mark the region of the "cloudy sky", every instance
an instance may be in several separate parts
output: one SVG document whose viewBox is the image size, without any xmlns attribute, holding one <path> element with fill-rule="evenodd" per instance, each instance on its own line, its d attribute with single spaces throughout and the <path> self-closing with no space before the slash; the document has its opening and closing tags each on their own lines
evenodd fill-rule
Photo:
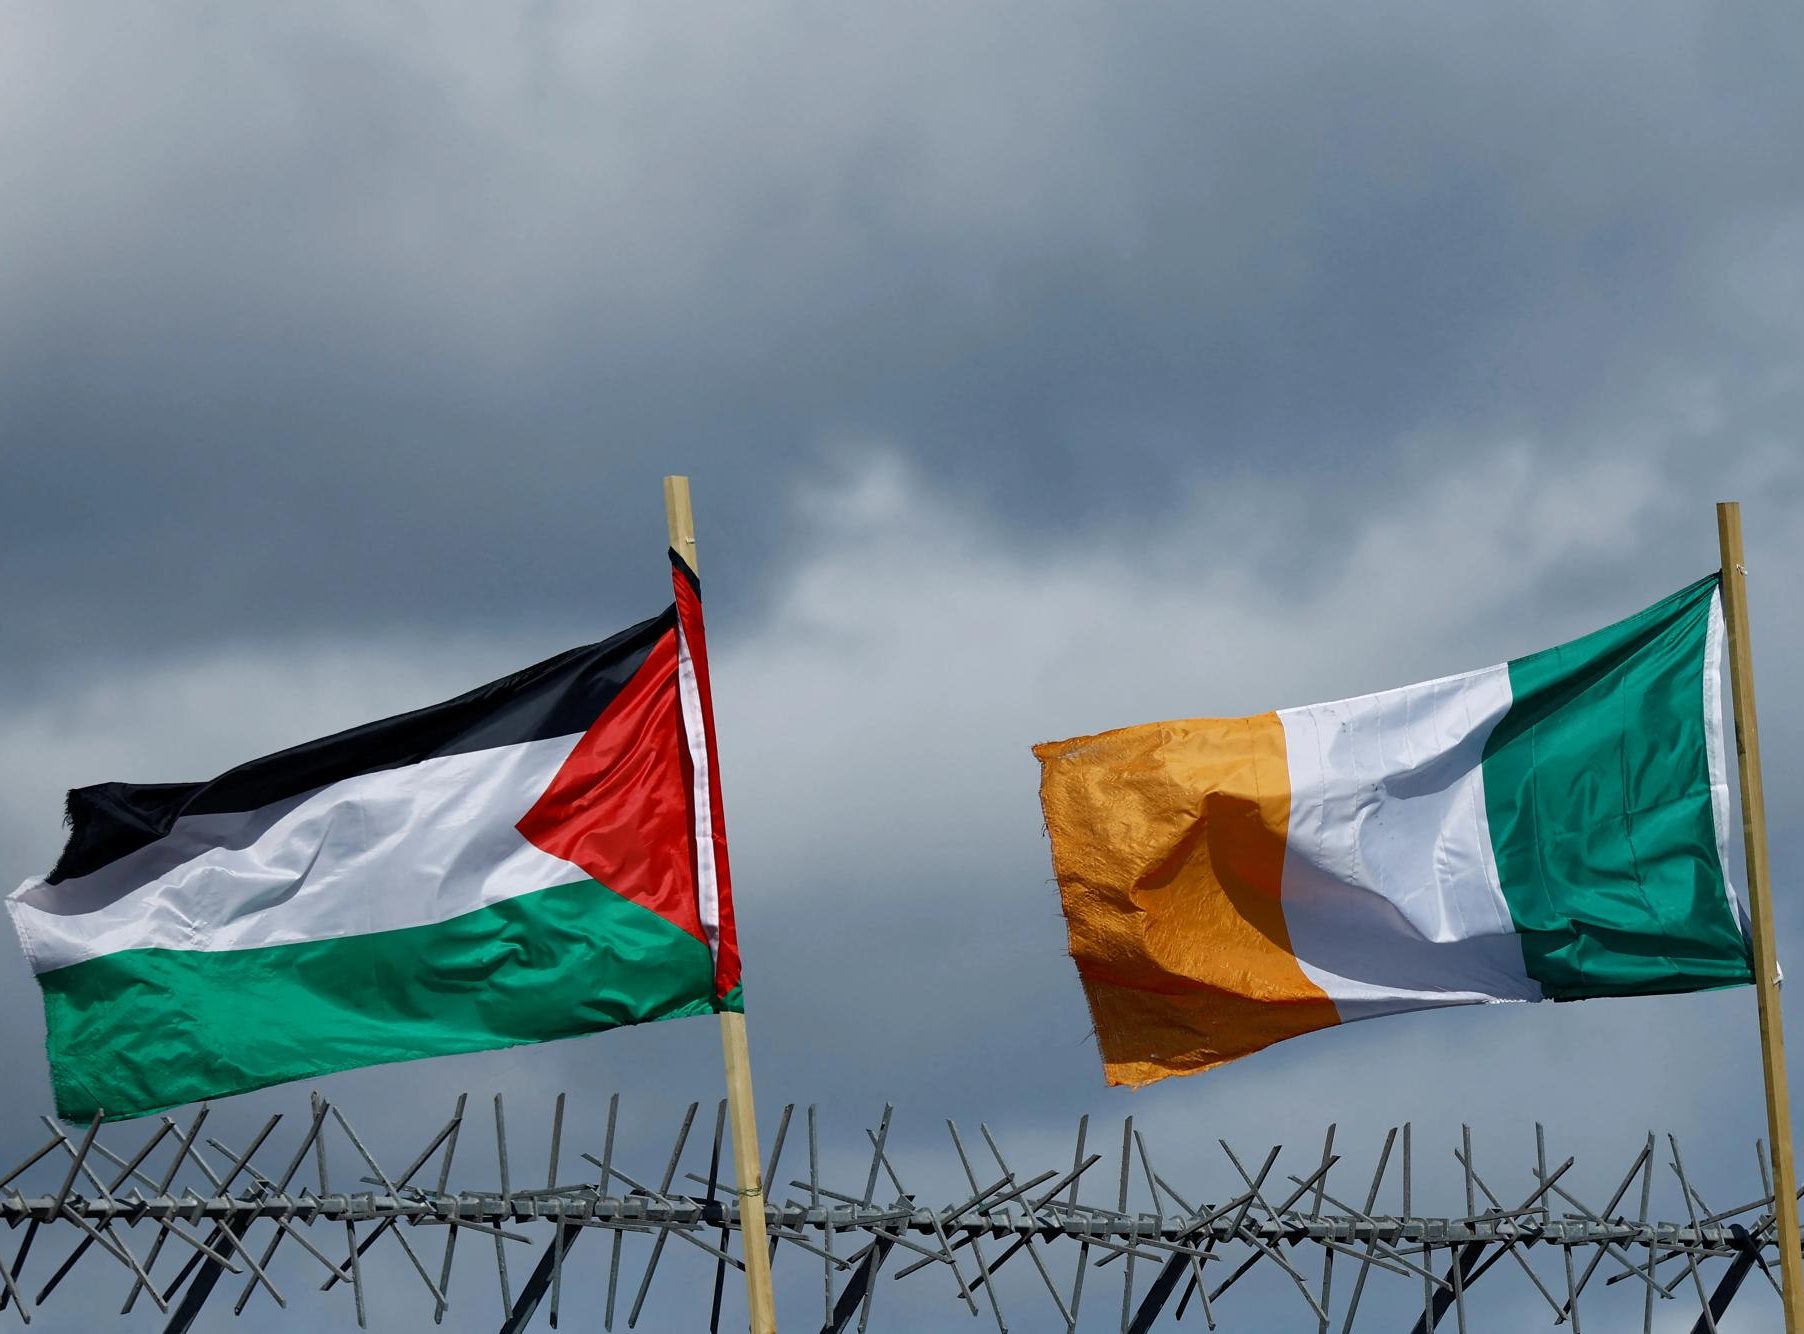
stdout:
<svg viewBox="0 0 1804 1334">
<path fill-rule="evenodd" d="M 660 475 L 694 477 L 760 1106 L 819 1102 L 833 1156 L 851 1164 L 887 1098 L 926 1195 L 954 1195 L 941 1121 L 986 1122 L 1024 1157 L 1068 1158 L 1076 1118 L 1135 1118 L 1212 1199 L 1232 1195 L 1213 1137 L 1315 1154 L 1331 1120 L 1358 1162 L 1405 1118 L 1444 1164 L 1465 1120 L 1523 1184 L 1537 1120 L 1608 1189 L 1649 1128 L 1677 1131 L 1724 1202 L 1751 1194 L 1761 1103 L 1752 993 L 1425 1014 L 1302 1039 L 1214 1074 L 1133 1093 L 1104 1089 L 1051 885 L 1030 743 L 1159 717 L 1242 713 L 1362 692 L 1506 659 L 1627 615 L 1716 564 L 1713 500 L 1744 500 L 1782 952 L 1804 959 L 1804 712 L 1796 582 L 1804 561 L 1804 79 L 1804 14 L 1789 0 L 1349 4 L 827 3 L 249 6 L 169 0 L 92 10 L 0 0 L 0 871 L 16 882 L 55 860 L 62 790 L 84 782 L 192 780 L 288 743 L 435 699 L 651 614 L 666 602 Z M 720 1096 L 714 1026 L 693 1020 L 542 1048 L 345 1074 L 319 1083 L 402 1160 L 459 1089 L 541 1120 L 556 1089 L 594 1126 L 615 1089 L 649 1158 L 689 1100 Z M 35 990 L 10 934 L 0 947 L 7 1148 L 27 1145 L 50 1103 Z M 1473 1328 L 1516 1329 L 1540 1299 L 1504 1271 Z M 272 1110 L 304 1113 L 302 1088 L 222 1105 L 215 1118 L 241 1132 Z M 1276 1286 L 1221 1314 L 1269 1329 L 1303 1309 Z M 383 1327 L 430 1328 L 428 1303 L 396 1277 Z M 493 1279 L 472 1268 L 456 1328 L 493 1324 Z M 962 1320 L 937 1290 L 917 1318 L 901 1284 L 892 1317 Z M 818 1301 L 818 1272 L 799 1271 L 785 1300 Z M 693 1329 L 692 1300 L 642 1320 Z M 1777 1328 L 1776 1301 L 1750 1289 L 1745 1309 Z"/>
</svg>

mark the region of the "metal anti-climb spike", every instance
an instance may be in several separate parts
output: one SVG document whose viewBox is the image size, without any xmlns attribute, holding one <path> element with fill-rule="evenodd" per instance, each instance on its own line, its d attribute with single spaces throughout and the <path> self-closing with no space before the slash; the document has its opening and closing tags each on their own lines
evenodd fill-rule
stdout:
<svg viewBox="0 0 1804 1334">
<path fill-rule="evenodd" d="M 1209 1327 L 1246 1321 L 1240 1279 L 1255 1270 L 1281 1274 L 1309 1306 L 1311 1325 L 1353 1334 L 1371 1308 L 1373 1286 L 1421 1284 L 1420 1330 L 1473 1322 L 1511 1289 L 1532 1288 L 1552 1327 L 1619 1326 L 1636 1304 L 1648 1329 L 1654 1304 L 1673 1302 L 1701 1334 L 1720 1328 L 1730 1305 L 1771 1300 L 1775 1208 L 1769 1182 L 1699 1180 L 1671 1135 L 1669 1173 L 1655 1173 L 1650 1135 L 1600 1209 L 1578 1198 L 1573 1158 L 1550 1165 L 1546 1129 L 1536 1126 L 1528 1193 L 1501 1197 L 1502 1156 L 1493 1149 L 1481 1170 L 1473 1132 L 1464 1126 L 1452 1157 L 1460 1172 L 1444 1213 L 1421 1214 L 1412 1124 L 1386 1132 L 1367 1186 L 1350 1202 L 1329 1174 L 1350 1149 L 1336 1128 L 1293 1164 L 1279 1146 L 1250 1161 L 1223 1140 L 1224 1165 L 1193 1179 L 1161 1169 L 1154 1136 L 1128 1122 L 1099 1203 L 1083 1200 L 1083 1184 L 1106 1155 L 1088 1151 L 1086 1118 L 1069 1165 L 1013 1161 L 988 1123 L 981 1126 L 983 1169 L 951 1121 L 949 1151 L 936 1158 L 888 1104 L 877 1124 L 831 1158 L 852 1165 L 850 1182 L 825 1175 L 831 1145 L 816 1108 L 809 1108 L 806 1179 L 776 1191 L 791 1107 L 780 1120 L 765 1169 L 770 1254 L 791 1274 L 820 1260 L 823 1328 L 883 1330 L 882 1291 L 917 1274 L 951 1269 L 946 1295 L 1007 1333 L 1004 1297 L 1040 1305 L 1033 1327 L 1077 1329 L 1088 1271 L 1119 1262 L 1128 1330 L 1142 1334 L 1183 1321 L 1195 1302 Z M 497 1248 L 495 1284 L 507 1304 L 503 1329 L 519 1334 L 557 1317 L 572 1282 L 607 1291 L 601 1324 L 611 1328 L 627 1233 L 650 1242 L 628 1319 L 637 1322 L 660 1276 L 679 1277 L 697 1328 L 723 1326 L 744 1202 L 723 1183 L 724 1122 L 718 1114 L 704 1172 L 682 1170 L 698 1105 L 681 1117 L 661 1177 L 616 1160 L 620 1097 L 611 1096 L 605 1121 L 567 1118 L 568 1099 L 551 1104 L 544 1186 L 515 1181 L 507 1107 L 495 1099 L 497 1185 L 458 1182 L 456 1156 L 466 1100 L 424 1145 L 411 1143 L 396 1172 L 342 1109 L 315 1098 L 304 1135 L 276 1150 L 274 1116 L 237 1151 L 230 1134 L 202 1140 L 205 1108 L 186 1127 L 166 1118 L 149 1134 L 90 1122 L 77 1136 L 58 1130 L 0 1179 L 0 1222 L 23 1231 L 20 1246 L 0 1264 L 0 1307 L 24 1323 L 96 1271 L 130 1277 L 127 1309 L 143 1292 L 168 1313 L 172 1334 L 189 1329 L 224 1275 L 240 1274 L 239 1312 L 261 1286 L 272 1298 L 263 1320 L 279 1330 L 287 1271 L 321 1265 L 326 1289 L 346 1282 L 362 1320 L 368 1319 L 367 1285 L 410 1283 L 440 1321 L 449 1308 L 457 1233 L 484 1232 Z M 59 1261 L 30 1296 L 18 1275 L 34 1244 L 62 1243 Z M 507 1274 L 507 1245 L 538 1243 L 533 1272 L 517 1290 Z M 570 1267 L 571 1248 L 591 1229 L 612 1234 L 594 1266 Z M 351 1191 L 333 1191 L 328 1135 L 358 1166 Z M 601 1169 L 597 1178 L 560 1183 L 561 1163 L 578 1159 Z M 142 1258 L 125 1243 L 138 1223 L 156 1230 Z M 185 1261 L 167 1278 L 156 1272 L 171 1239 Z M 446 1231 L 429 1268 L 420 1243 L 436 1227 Z M 293 1186 L 310 1157 L 317 1186 Z M 600 1139 L 599 1158 L 571 1138 Z M 921 1185 L 948 1204 L 924 1205 Z M 1743 1282 L 1757 1268 L 1768 1283 Z"/>
</svg>

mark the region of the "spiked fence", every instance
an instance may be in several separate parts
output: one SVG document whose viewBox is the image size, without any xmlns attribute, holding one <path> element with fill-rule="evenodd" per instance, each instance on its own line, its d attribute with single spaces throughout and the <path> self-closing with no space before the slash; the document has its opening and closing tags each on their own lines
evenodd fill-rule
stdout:
<svg viewBox="0 0 1804 1334">
<path fill-rule="evenodd" d="M 811 1106 L 794 1134 L 795 1106 L 782 1108 L 766 1166 L 772 1256 L 821 1269 L 806 1315 L 787 1303 L 784 1327 L 867 1331 L 891 1279 L 940 1280 L 950 1302 L 997 1328 L 1152 1330 L 1161 1320 L 1224 1328 L 1354 1329 L 1396 1325 L 1399 1284 L 1418 1334 L 1451 1323 L 1464 1331 L 1475 1286 L 1495 1269 L 1515 1277 L 1552 1326 L 1607 1319 L 1609 1328 L 1652 1327 L 1656 1310 L 1676 1301 L 1695 1313 L 1694 1330 L 1711 1331 L 1757 1269 L 1768 1287 L 1776 1224 L 1770 1183 L 1750 1202 L 1715 1210 L 1687 1174 L 1677 1140 L 1649 1135 L 1601 1207 L 1582 1202 L 1570 1185 L 1571 1156 L 1554 1163 L 1539 1127 L 1527 1193 L 1502 1195 L 1476 1163 L 1469 1129 L 1453 1151 L 1464 1207 L 1450 1216 L 1418 1213 L 1422 1157 L 1409 1124 L 1386 1134 L 1370 1177 L 1340 1185 L 1335 1128 L 1301 1165 L 1280 1167 L 1281 1146 L 1248 1156 L 1219 1140 L 1226 1187 L 1205 1204 L 1173 1187 L 1130 1117 L 1103 1146 L 1080 1120 L 1070 1160 L 1033 1168 L 1012 1161 L 986 1125 L 974 1139 L 945 1123 L 961 1199 L 931 1208 L 903 1183 L 891 1146 L 892 1108 L 864 1133 L 862 1179 L 824 1183 L 819 1119 Z M 557 1326 L 573 1250 L 594 1232 L 580 1261 L 585 1276 L 605 1271 L 600 1327 L 636 1326 L 671 1244 L 713 1271 L 706 1291 L 708 1329 L 720 1329 L 728 1268 L 738 1268 L 740 1200 L 722 1175 L 724 1103 L 708 1137 L 693 1134 L 699 1105 L 690 1104 L 659 1171 L 632 1176 L 615 1154 L 621 1102 L 611 1098 L 595 1152 L 567 1151 L 564 1096 L 552 1111 L 544 1185 L 528 1184 L 511 1163 L 505 1105 L 493 1102 L 493 1161 L 456 1160 L 467 1134 L 466 1099 L 398 1172 L 386 1171 L 340 1109 L 315 1097 L 299 1141 L 282 1146 L 275 1115 L 240 1149 L 207 1134 L 210 1113 L 68 1133 L 45 1117 L 49 1139 L 0 1180 L 0 1217 L 21 1236 L 9 1259 L 0 1254 L 0 1308 L 28 1324 L 80 1266 L 116 1268 L 126 1314 L 153 1305 L 170 1331 L 187 1331 L 208 1302 L 289 1304 L 277 1279 L 339 1290 L 362 1326 L 370 1283 L 416 1285 L 438 1321 L 452 1310 L 451 1281 L 459 1239 L 493 1252 L 503 1331 L 523 1331 L 540 1315 Z M 1258 1268 L 1280 1276 L 1289 1312 L 1247 1305 L 1242 1279 Z M 996 1275 L 1022 1257 L 1033 1272 L 1026 1314 L 1005 1307 Z M 1649 1215 L 1657 1179 L 1677 1188 L 1683 1215 L 1664 1222 Z M 803 1137 L 806 1167 L 791 1166 L 785 1148 Z M 331 1162 L 361 1165 L 334 1189 Z M 1379 1311 L 1367 1293 L 1378 1282 L 1394 1287 Z M 1476 1300 L 1488 1302 L 1501 1285 L 1491 1278 Z M 459 1169 L 492 1182 L 473 1189 Z M 705 1154 L 706 1173 L 682 1169 Z"/>
</svg>

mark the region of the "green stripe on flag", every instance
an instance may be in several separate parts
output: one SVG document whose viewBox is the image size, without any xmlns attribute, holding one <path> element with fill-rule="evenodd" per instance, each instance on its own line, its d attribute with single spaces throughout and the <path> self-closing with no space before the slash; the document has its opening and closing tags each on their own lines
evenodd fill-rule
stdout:
<svg viewBox="0 0 1804 1334">
<path fill-rule="evenodd" d="M 1718 576 L 1712 574 L 1630 618 L 1585 637 L 1508 663 L 1513 704 L 1489 737 L 1483 760 L 1486 811 L 1502 890 L 1522 939 L 1527 971 L 1553 999 L 1683 992 L 1752 982 L 1750 951 L 1728 897 L 1712 797 L 1705 677 Z"/>
<path fill-rule="evenodd" d="M 630 1024 L 714 1011 L 713 965 L 707 945 L 651 911 L 590 880 L 528 893 L 437 924 L 325 940 L 232 951 L 127 950 L 42 974 L 53 1081 L 59 1116 L 83 1121 L 103 1107 L 109 1119 L 142 1115 L 180 1104 L 365 1065 L 553 1040 Z"/>
</svg>

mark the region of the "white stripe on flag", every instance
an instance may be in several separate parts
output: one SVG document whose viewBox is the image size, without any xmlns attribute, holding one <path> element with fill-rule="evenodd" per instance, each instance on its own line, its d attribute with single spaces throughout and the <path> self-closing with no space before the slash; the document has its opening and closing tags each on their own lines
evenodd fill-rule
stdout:
<svg viewBox="0 0 1804 1334">
<path fill-rule="evenodd" d="M 434 924 L 534 891 L 591 879 L 587 872 L 528 843 L 514 826 L 544 791 L 581 738 L 572 735 L 424 760 L 417 764 L 357 776 L 242 818 L 241 836 L 230 846 L 207 846 L 224 816 L 186 817 L 163 839 L 87 877 L 52 885 L 30 879 L 6 901 L 36 973 L 130 949 L 233 950 L 326 939 Z M 194 850 L 190 857 L 171 866 L 170 844 Z"/>
<path fill-rule="evenodd" d="M 679 620 L 677 631 L 679 693 L 686 739 L 692 763 L 694 786 L 697 904 L 699 917 L 711 954 L 718 964 L 720 926 L 719 893 L 713 834 L 709 762 L 699 686 L 687 639 Z"/>
<path fill-rule="evenodd" d="M 1707 764 L 1718 853 L 1725 892 L 1744 937 L 1751 939 L 1751 925 L 1747 910 L 1736 893 L 1729 872 L 1730 795 L 1727 776 L 1724 722 L 1722 700 L 1725 626 L 1720 587 L 1712 596 L 1706 639 L 1703 679 L 1703 715 L 1705 724 Z"/>
<path fill-rule="evenodd" d="M 1542 998 L 1539 986 L 1528 977 L 1512 916 L 1501 889 L 1489 832 L 1482 773 L 1485 742 L 1512 702 L 1508 669 L 1502 665 L 1357 698 L 1280 711 L 1293 792 L 1282 887 L 1284 917 L 1298 963 L 1348 1020 L 1431 1005 Z"/>
</svg>

